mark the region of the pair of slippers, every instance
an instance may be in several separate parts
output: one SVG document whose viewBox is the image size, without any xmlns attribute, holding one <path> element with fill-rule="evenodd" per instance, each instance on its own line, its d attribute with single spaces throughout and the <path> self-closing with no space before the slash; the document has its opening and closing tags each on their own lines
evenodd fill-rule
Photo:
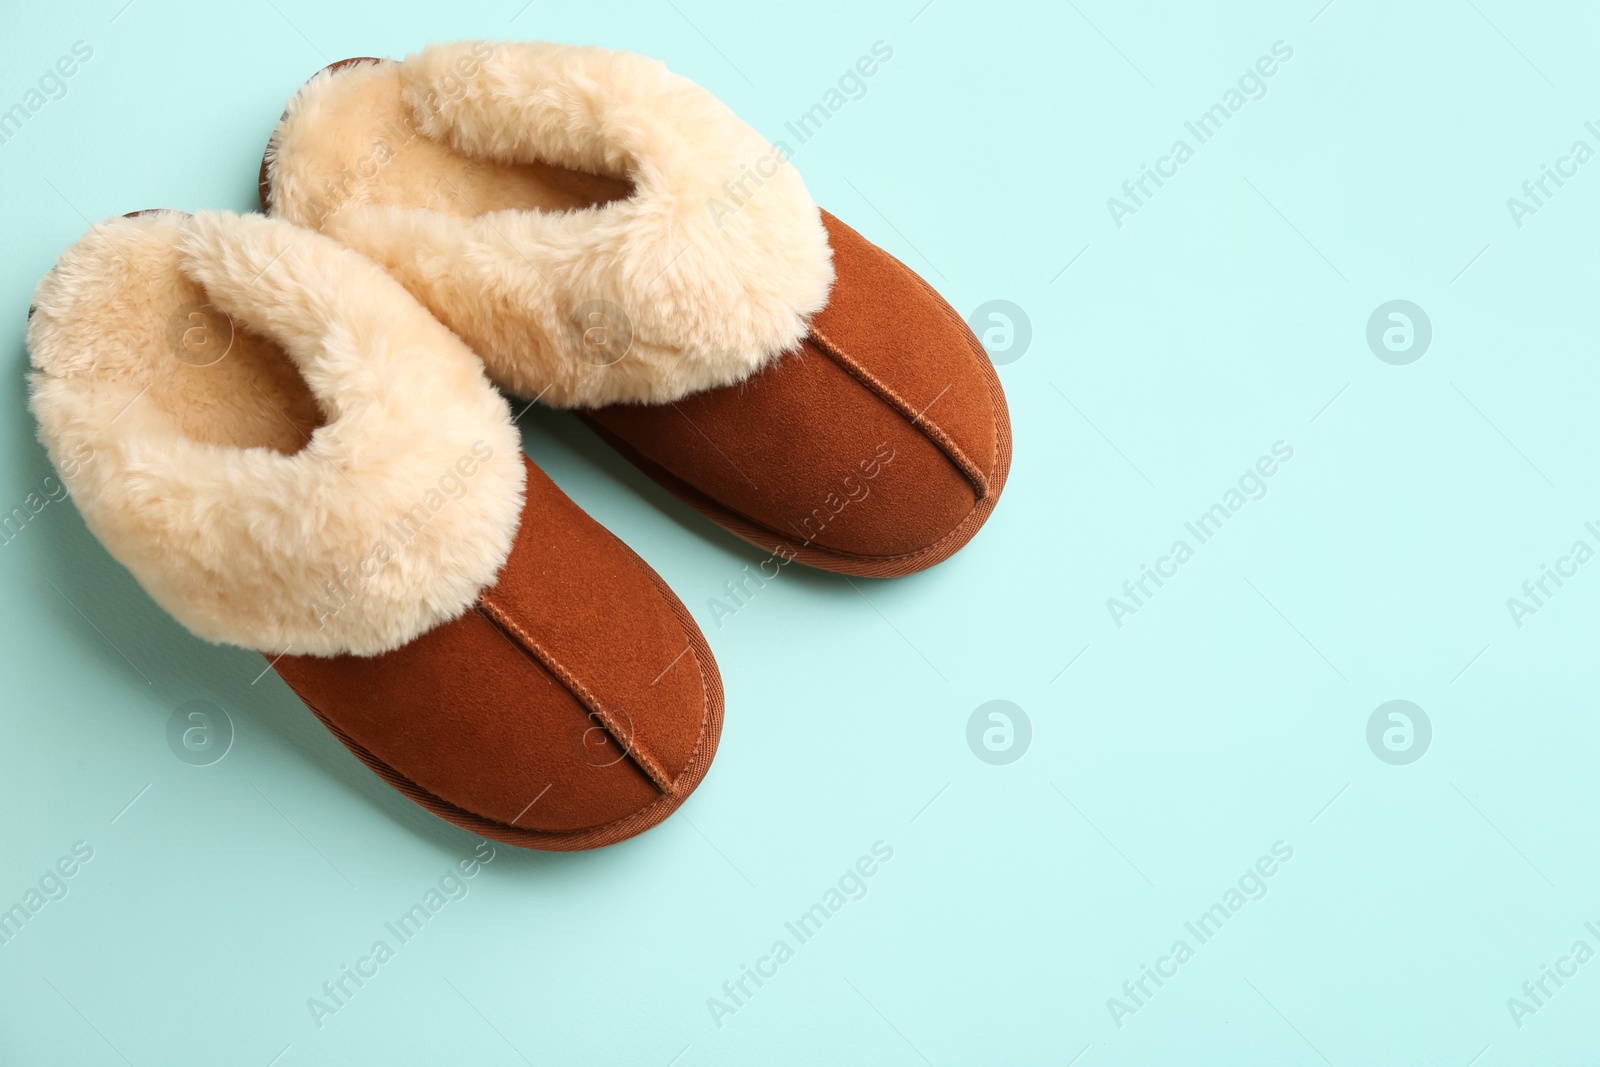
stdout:
<svg viewBox="0 0 1600 1067">
<path fill-rule="evenodd" d="M 629 838 L 667 818 L 705 777 L 720 735 L 724 701 L 716 663 L 694 619 L 658 575 L 525 459 L 505 395 L 570 409 L 643 472 L 707 517 L 780 560 L 873 578 L 908 574 L 944 560 L 968 542 L 995 506 L 1010 464 L 1006 403 L 989 358 L 958 315 L 914 272 L 815 205 L 787 159 L 705 90 L 637 54 L 555 44 L 470 42 L 431 47 L 405 60 L 350 59 L 317 73 L 289 103 L 262 161 L 262 214 L 142 212 L 98 224 L 58 259 L 30 309 L 31 403 L 41 438 L 92 531 L 162 607 L 200 638 L 258 650 L 341 742 L 394 787 L 441 818 L 502 843 L 549 850 L 593 848 Z"/>
</svg>

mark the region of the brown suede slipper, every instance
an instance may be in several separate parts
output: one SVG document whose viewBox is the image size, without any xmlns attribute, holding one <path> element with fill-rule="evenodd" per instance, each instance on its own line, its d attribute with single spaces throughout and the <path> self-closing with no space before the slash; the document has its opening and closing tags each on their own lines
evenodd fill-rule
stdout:
<svg viewBox="0 0 1600 1067">
<path fill-rule="evenodd" d="M 814 205 L 783 149 L 771 146 L 706 91 L 636 54 L 556 44 L 468 42 L 429 48 L 405 60 L 349 59 L 318 73 L 292 98 L 269 143 L 259 178 L 263 209 L 335 238 L 376 260 L 482 356 L 490 379 L 510 393 L 581 411 L 584 421 L 652 479 L 735 534 L 782 558 L 854 575 L 890 578 L 948 559 L 971 539 L 995 507 L 1009 471 L 1012 441 L 1005 399 L 990 359 L 964 322 L 914 271 Z"/>
<path fill-rule="evenodd" d="M 398 790 L 448 822 L 509 844 L 549 850 L 589 849 L 623 840 L 662 822 L 705 777 L 717 745 L 723 714 L 721 682 L 707 643 L 685 608 L 641 559 L 580 509 L 523 456 L 506 401 L 488 384 L 478 358 L 376 265 L 321 235 L 263 216 L 156 211 L 101 223 L 67 250 L 37 290 L 28 326 L 31 404 L 45 446 L 91 530 L 157 602 L 200 638 L 259 650 L 343 744 Z"/>
</svg>

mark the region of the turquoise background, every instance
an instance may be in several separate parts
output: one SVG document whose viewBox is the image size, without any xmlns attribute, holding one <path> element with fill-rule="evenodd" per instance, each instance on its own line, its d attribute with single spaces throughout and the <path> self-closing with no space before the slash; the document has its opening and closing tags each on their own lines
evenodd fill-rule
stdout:
<svg viewBox="0 0 1600 1067">
<path fill-rule="evenodd" d="M 970 1064 L 1573 1065 L 1600 1059 L 1600 962 L 1588 961 L 1518 1026 L 1506 1001 L 1600 927 L 1595 701 L 1600 565 L 1588 565 L 1518 627 L 1506 602 L 1597 522 L 1594 331 L 1600 162 L 1590 162 L 1518 227 L 1505 202 L 1600 119 L 1593 7 L 1492 1 L 1179 4 L 923 2 L 756 5 L 719 0 L 378 2 L 101 0 L 14 9 L 0 38 L 0 109 L 11 106 L 80 39 L 94 56 L 0 151 L 6 239 L 0 258 L 0 511 L 21 504 L 50 471 L 25 408 L 23 323 L 33 285 L 93 218 L 149 207 L 252 209 L 260 150 L 286 98 L 324 62 L 470 36 L 546 38 L 646 51 L 707 86 L 773 139 L 879 40 L 894 56 L 794 157 L 817 200 L 923 273 L 965 314 L 994 298 L 1025 309 L 1032 346 L 1003 367 L 1017 453 L 1005 499 L 974 543 L 935 571 L 886 583 L 789 570 L 718 628 L 707 601 L 760 555 L 665 497 L 564 414 L 524 414 L 525 448 L 567 492 L 654 565 L 700 619 L 723 670 L 729 712 L 717 764 L 681 813 L 643 837 L 588 855 L 497 852 L 476 878 L 319 1028 L 306 1004 L 478 844 L 413 807 L 361 767 L 252 654 L 202 645 L 162 613 L 87 532 L 69 500 L 50 504 L 0 551 L 0 908 L 20 900 L 77 841 L 94 855 L 0 952 L 0 1062 L 8 1064 Z M 1119 629 L 1106 604 L 1280 440 L 1294 458 Z M 1253 99 L 1118 228 L 1106 205 L 1279 40 L 1294 51 Z M 894 858 L 720 1026 L 708 1004 L 880 840 Z M 191 767 L 168 748 L 168 718 L 191 699 L 225 709 L 236 733 L 224 759 Z M 1367 318 L 1392 298 L 1424 308 L 1434 335 L 1423 359 L 1391 366 L 1367 347 Z M 1032 742 L 1015 763 L 986 764 L 967 745 L 973 709 L 1000 698 L 1024 709 Z M 1423 708 L 1433 732 L 1422 758 L 1395 766 L 1368 747 L 1368 717 L 1394 698 Z M 1185 930 L 1279 842 L 1294 854 L 1203 946 Z M 1108 1003 L 1181 938 L 1194 956 L 1119 1021 Z"/>
</svg>

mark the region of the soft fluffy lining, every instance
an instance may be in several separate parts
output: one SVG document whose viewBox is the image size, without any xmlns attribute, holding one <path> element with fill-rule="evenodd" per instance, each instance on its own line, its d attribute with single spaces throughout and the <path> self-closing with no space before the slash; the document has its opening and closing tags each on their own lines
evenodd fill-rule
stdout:
<svg viewBox="0 0 1600 1067">
<path fill-rule="evenodd" d="M 743 379 L 800 342 L 809 316 L 824 305 L 833 278 L 831 255 L 818 210 L 792 164 L 705 90 L 639 54 L 556 44 L 471 42 L 432 47 L 402 62 L 380 61 L 317 74 L 292 100 L 268 148 L 271 211 L 329 234 L 376 259 L 482 355 L 492 379 L 513 393 L 561 406 L 590 406 L 623 401 L 662 402 Z"/>
<path fill-rule="evenodd" d="M 467 609 L 504 564 L 520 517 L 524 474 L 517 431 L 472 353 L 370 261 L 317 234 L 256 215 L 161 213 L 101 223 L 65 252 L 37 290 L 29 331 L 31 403 L 44 443 L 91 529 L 164 608 L 202 638 L 270 652 L 372 655 L 393 649 Z"/>
</svg>

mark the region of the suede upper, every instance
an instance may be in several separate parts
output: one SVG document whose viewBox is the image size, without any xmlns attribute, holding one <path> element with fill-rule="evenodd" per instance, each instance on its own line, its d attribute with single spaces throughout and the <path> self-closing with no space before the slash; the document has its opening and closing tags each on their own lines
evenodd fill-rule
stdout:
<svg viewBox="0 0 1600 1067">
<path fill-rule="evenodd" d="M 571 501 L 530 462 L 527 466 L 527 510 L 505 570 L 473 611 L 386 655 L 375 657 L 283 657 L 275 669 L 357 755 L 419 804 L 468 829 L 512 844 L 548 849 L 590 848 L 618 841 L 655 824 L 680 805 L 705 774 L 718 742 L 722 713 L 721 682 L 705 640 L 680 602 L 636 555 Z"/>
<path fill-rule="evenodd" d="M 829 305 L 815 317 L 803 348 L 739 386 L 703 392 L 666 407 L 616 405 L 585 414 L 587 420 L 669 488 L 743 537 L 808 563 L 872 577 L 908 573 L 946 557 L 967 541 L 995 505 L 1009 468 L 1010 436 L 1003 396 L 988 358 L 964 322 L 916 274 L 825 212 L 838 277 Z"/>
</svg>

